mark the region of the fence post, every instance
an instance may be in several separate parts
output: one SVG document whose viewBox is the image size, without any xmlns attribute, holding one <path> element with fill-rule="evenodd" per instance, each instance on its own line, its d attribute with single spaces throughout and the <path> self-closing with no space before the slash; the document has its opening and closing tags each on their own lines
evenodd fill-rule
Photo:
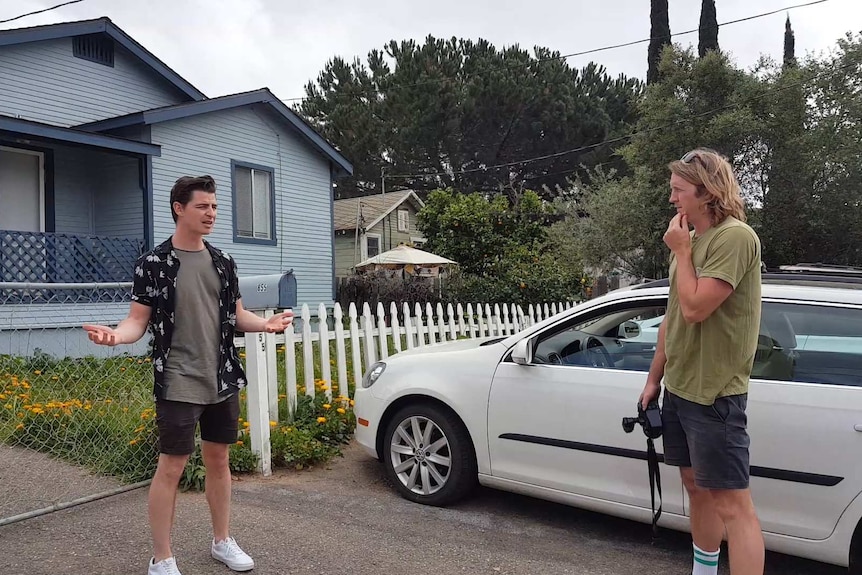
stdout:
<svg viewBox="0 0 862 575">
<path fill-rule="evenodd" d="M 313 360 L 313 344 L 311 330 L 311 316 L 308 304 L 303 304 L 301 309 L 302 325 L 302 344 L 305 392 L 310 397 L 314 398 L 315 392 L 315 378 Z"/>
<path fill-rule="evenodd" d="M 355 303 L 351 302 L 348 309 L 350 338 L 351 342 L 351 352 L 353 368 L 355 388 L 359 388 L 363 377 L 363 368 L 361 358 L 359 331 L 357 321 L 357 309 Z"/>
<path fill-rule="evenodd" d="M 381 361 L 388 358 L 388 339 L 384 306 L 382 302 L 378 302 L 377 307 L 377 321 L 379 337 L 378 341 Z"/>
<path fill-rule="evenodd" d="M 373 321 L 369 304 L 366 301 L 363 305 L 363 326 L 365 338 L 366 364 L 366 369 L 376 362 L 376 352 L 374 342 L 374 328 Z"/>
<path fill-rule="evenodd" d="M 264 333 L 245 333 L 246 373 L 248 378 L 247 393 L 247 411 L 252 451 L 259 456 L 258 471 L 265 476 L 271 475 L 271 451 L 267 376 L 266 338 Z"/>
<path fill-rule="evenodd" d="M 415 305 L 416 322 L 417 336 L 417 347 L 423 347 L 425 344 L 425 338 L 423 322 L 422 309 L 421 305 L 417 302 Z"/>
<path fill-rule="evenodd" d="M 456 318 L 454 310 L 452 304 L 448 302 L 446 311 L 449 319 L 449 324 L 450 334 L 452 341 L 457 340 L 459 336 L 459 332 Z"/>
<path fill-rule="evenodd" d="M 336 355 L 338 378 L 339 396 L 349 397 L 349 384 L 347 379 L 346 356 L 343 321 L 343 312 L 340 303 L 335 302 L 333 313 L 335 329 Z"/>
<path fill-rule="evenodd" d="M 286 396 L 289 416 L 289 420 L 293 421 L 294 416 L 297 404 L 297 371 L 295 349 L 295 338 L 294 325 L 292 324 L 284 331 L 285 361 L 285 366 Z"/>
<path fill-rule="evenodd" d="M 390 322 L 393 335 L 393 343 L 396 354 L 402 351 L 401 333 L 398 317 L 398 310 L 397 305 L 394 301 L 390 303 Z"/>
<path fill-rule="evenodd" d="M 405 301 L 402 305 L 402 309 L 404 317 L 404 324 L 406 335 L 407 349 L 414 349 L 413 329 L 410 312 L 409 304 Z"/>
<path fill-rule="evenodd" d="M 320 303 L 318 307 L 318 318 L 319 354 L 321 362 L 321 379 L 325 380 L 326 390 L 326 395 L 328 400 L 332 400 L 332 388 L 333 384 L 331 371 L 329 341 L 329 334 L 327 322 L 328 316 L 327 310 L 323 303 Z"/>
<path fill-rule="evenodd" d="M 278 382 L 277 355 L 276 334 L 272 333 L 264 333 L 264 338 L 266 354 L 267 379 L 268 383 L 268 397 L 269 419 L 277 422 L 279 418 L 278 411 Z M 263 311 L 263 317 L 268 318 L 274 316 L 274 310 L 268 309 Z"/>
</svg>

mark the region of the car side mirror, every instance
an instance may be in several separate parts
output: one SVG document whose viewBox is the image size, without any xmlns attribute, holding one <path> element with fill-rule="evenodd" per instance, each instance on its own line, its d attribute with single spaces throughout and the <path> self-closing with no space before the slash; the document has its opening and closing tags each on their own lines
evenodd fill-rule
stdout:
<svg viewBox="0 0 862 575">
<path fill-rule="evenodd" d="M 532 347 L 530 338 L 525 338 L 516 343 L 511 354 L 512 360 L 519 365 L 528 365 L 532 363 Z"/>
<path fill-rule="evenodd" d="M 622 323 L 619 328 L 618 333 L 618 337 L 621 339 L 630 339 L 635 338 L 641 335 L 641 330 L 640 325 L 636 322 L 630 320 Z"/>
</svg>

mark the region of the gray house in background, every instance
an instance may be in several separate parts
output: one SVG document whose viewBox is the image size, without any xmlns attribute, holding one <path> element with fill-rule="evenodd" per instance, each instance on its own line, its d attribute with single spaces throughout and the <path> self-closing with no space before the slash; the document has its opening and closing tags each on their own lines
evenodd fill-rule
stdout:
<svg viewBox="0 0 862 575">
<path fill-rule="evenodd" d="M 236 258 L 241 276 L 294 272 L 298 304 L 332 303 L 334 295 L 333 179 L 352 174 L 352 164 L 267 89 L 209 99 L 106 18 L 94 20 L 0 31 L 0 282 L 70 283 L 130 281 L 134 259 L 143 251 L 165 240 L 173 231 L 168 192 L 178 176 L 212 174 L 218 185 L 219 217 L 209 240 Z M 0 332 L 32 327 L 77 328 L 83 320 L 113 323 L 124 316 L 128 301 L 116 302 L 117 295 L 88 292 L 1 290 Z M 6 353 L 4 337 L 0 336 L 0 353 Z"/>
</svg>

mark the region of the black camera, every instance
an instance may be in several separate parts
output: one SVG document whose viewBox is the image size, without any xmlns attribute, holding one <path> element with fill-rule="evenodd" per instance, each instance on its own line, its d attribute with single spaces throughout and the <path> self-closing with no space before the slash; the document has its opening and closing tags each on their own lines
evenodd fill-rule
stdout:
<svg viewBox="0 0 862 575">
<path fill-rule="evenodd" d="M 658 402 L 655 400 L 648 404 L 645 410 L 639 401 L 637 408 L 638 412 L 638 417 L 626 417 L 622 419 L 623 430 L 627 433 L 631 433 L 634 429 L 635 424 L 640 424 L 647 438 L 656 439 L 662 435 L 662 426 L 661 411 Z"/>
</svg>

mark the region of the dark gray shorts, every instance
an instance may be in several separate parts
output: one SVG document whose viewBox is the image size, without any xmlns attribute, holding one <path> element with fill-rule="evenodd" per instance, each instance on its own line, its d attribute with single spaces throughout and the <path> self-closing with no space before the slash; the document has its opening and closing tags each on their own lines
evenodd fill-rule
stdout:
<svg viewBox="0 0 862 575">
<path fill-rule="evenodd" d="M 667 465 L 693 468 L 696 486 L 706 489 L 746 489 L 749 485 L 749 452 L 750 440 L 747 430 L 747 394 L 717 398 L 713 405 L 706 406 L 686 400 L 665 390 L 662 409 L 664 460 Z"/>
<path fill-rule="evenodd" d="M 240 409 L 238 394 L 234 394 L 219 403 L 204 405 L 158 399 L 156 401 L 156 418 L 159 435 L 159 443 L 160 453 L 172 455 L 191 455 L 195 449 L 195 432 L 199 423 L 202 440 L 222 444 L 234 444 L 238 437 L 238 420 Z"/>
</svg>

